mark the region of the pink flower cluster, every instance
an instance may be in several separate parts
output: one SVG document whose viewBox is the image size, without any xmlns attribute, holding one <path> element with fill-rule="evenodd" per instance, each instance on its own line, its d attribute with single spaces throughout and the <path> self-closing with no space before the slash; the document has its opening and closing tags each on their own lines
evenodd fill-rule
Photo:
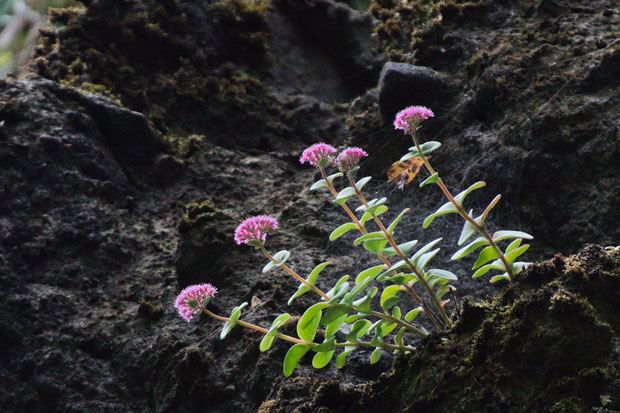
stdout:
<svg viewBox="0 0 620 413">
<path fill-rule="evenodd" d="M 189 323 L 193 317 L 200 312 L 200 309 L 205 301 L 212 297 L 217 293 L 217 289 L 210 284 L 206 283 L 205 284 L 191 285 L 182 290 L 175 302 L 175 307 L 178 311 L 179 315 Z"/>
<path fill-rule="evenodd" d="M 402 110 L 397 113 L 394 122 L 394 127 L 397 129 L 405 130 L 410 127 L 413 127 L 426 119 L 434 117 L 434 113 L 429 108 L 422 106 L 410 106 Z M 409 123 L 411 120 L 412 124 Z"/>
<path fill-rule="evenodd" d="M 338 151 L 332 146 L 328 144 L 324 143 L 318 143 L 312 145 L 304 150 L 300 158 L 300 163 L 304 163 L 309 162 L 313 167 L 318 167 L 320 161 L 327 158 L 331 154 Z"/>
<path fill-rule="evenodd" d="M 351 147 L 342 151 L 337 157 L 335 161 L 336 166 L 343 172 L 347 172 L 353 169 L 359 162 L 361 158 L 368 156 L 368 155 L 365 151 L 358 147 Z"/>
<path fill-rule="evenodd" d="M 269 216 L 255 216 L 245 220 L 236 228 L 234 238 L 238 245 L 252 241 L 259 241 L 264 242 L 266 239 L 266 234 L 267 230 L 278 228 L 278 223 L 276 219 Z"/>
</svg>

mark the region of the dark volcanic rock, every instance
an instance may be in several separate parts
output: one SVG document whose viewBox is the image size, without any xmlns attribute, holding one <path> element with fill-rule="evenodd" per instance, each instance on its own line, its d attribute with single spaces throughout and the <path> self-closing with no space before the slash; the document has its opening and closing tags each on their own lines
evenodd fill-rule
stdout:
<svg viewBox="0 0 620 413">
<path fill-rule="evenodd" d="M 324 383 L 322 387 L 301 381 L 284 383 L 259 410 L 265 413 L 288 412 L 294 404 L 299 411 L 317 411 L 338 413 L 391 411 L 396 412 L 521 412 L 525 411 L 578 412 L 600 409 L 613 411 L 620 408 L 620 354 L 617 344 L 620 333 L 620 321 L 612 305 L 620 299 L 620 257 L 618 253 L 595 246 L 589 246 L 576 255 L 566 258 L 557 255 L 553 260 L 534 266 L 520 274 L 510 286 L 492 300 L 482 303 L 464 301 L 460 320 L 452 332 L 444 336 L 434 335 L 423 341 L 414 355 L 398 358 L 392 371 L 370 386 L 353 387 L 334 383 Z"/>
<path fill-rule="evenodd" d="M 457 93 L 457 84 L 446 75 L 437 72 L 428 67 L 418 66 L 402 63 L 389 62 L 384 65 L 380 75 L 378 89 L 378 102 L 382 117 L 385 123 L 391 123 L 394 119 L 395 114 L 400 110 L 411 105 L 420 105 L 435 108 L 443 107 L 451 97 Z"/>
<path fill-rule="evenodd" d="M 213 270 L 217 267 L 218 260 L 232 247 L 230 234 L 234 231 L 236 221 L 230 215 L 220 211 L 209 201 L 204 201 L 200 203 L 192 203 L 186 206 L 186 213 L 177 225 L 181 238 L 177 251 L 176 268 L 179 285 L 183 287 L 193 284 L 207 282 L 219 285 L 223 275 Z"/>
<path fill-rule="evenodd" d="M 53 11 L 32 65 L 39 75 L 0 81 L 0 402 L 1 412 L 202 412 L 294 411 L 396 410 L 410 405 L 442 411 L 458 410 L 460 400 L 473 411 L 513 406 L 561 411 L 605 407 L 617 410 L 617 319 L 612 304 L 617 302 L 617 257 L 592 247 L 579 256 L 537 265 L 492 300 L 480 305 L 474 301 L 505 287 L 469 279 L 471 261 L 450 267 L 460 276 L 455 299 L 471 293 L 458 330 L 426 341 L 412 357 L 400 359 L 398 371 L 379 378 L 391 367 L 392 354 L 384 354 L 379 363 L 368 365 L 369 351 L 355 352 L 341 371 L 331 364 L 318 372 L 304 359 L 290 379 L 282 376 L 282 361 L 289 346 L 278 339 L 268 353 L 259 351 L 260 334 L 236 327 L 225 341 L 218 340 L 221 324 L 201 316 L 186 324 L 171 305 L 187 282 L 213 282 L 219 291 L 208 307 L 223 316 L 244 300 L 256 304 L 243 312 L 243 319 L 267 327 L 283 311 L 297 317 L 314 301 L 307 293 L 289 307 L 285 303 L 299 284 L 276 269 L 263 275 L 264 257 L 251 247 L 233 245 L 234 225 L 250 215 L 271 214 L 280 219 L 281 229 L 268 235 L 269 251 L 290 250 L 289 264 L 304 275 L 321 262 L 332 261 L 317 283 L 327 289 L 344 274 L 355 274 L 377 263 L 372 255 L 352 246 L 353 234 L 328 243 L 330 231 L 346 219 L 324 192 L 307 191 L 318 174 L 298 164 L 302 147 L 318 140 L 344 145 L 346 112 L 352 140 L 371 153 L 361 168 L 377 174 L 365 189 L 370 195 L 389 197 L 387 220 L 405 205 L 417 211 L 402 218 L 398 236 L 428 241 L 440 232 L 446 267 L 462 224 L 447 216 L 422 232 L 422 217 L 443 204 L 432 187 L 395 189 L 378 176 L 411 145 L 401 134 L 385 127 L 374 90 L 385 52 L 392 60 L 444 72 L 461 87 L 458 99 L 443 100 L 421 130 L 423 139 L 439 139 L 443 145 L 432 157 L 449 187 L 455 191 L 482 177 L 508 201 L 495 208 L 492 222 L 536 235 L 527 259 L 579 249 L 586 240 L 617 244 L 619 227 L 618 76 L 618 14 L 613 0 L 593 0 L 585 7 L 561 0 L 559 13 L 537 7 L 541 2 L 372 1 L 369 17 L 335 1 L 173 0 L 92 0 L 85 7 Z M 467 199 L 478 209 L 494 196 L 480 191 Z M 285 332 L 295 334 L 292 322 Z"/>
</svg>

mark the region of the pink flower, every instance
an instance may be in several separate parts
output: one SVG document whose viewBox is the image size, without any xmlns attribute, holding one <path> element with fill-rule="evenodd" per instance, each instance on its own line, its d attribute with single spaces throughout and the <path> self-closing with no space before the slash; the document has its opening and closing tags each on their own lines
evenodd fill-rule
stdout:
<svg viewBox="0 0 620 413">
<path fill-rule="evenodd" d="M 422 106 L 410 106 L 397 113 L 394 122 L 394 128 L 399 129 L 405 130 L 409 127 L 413 127 L 428 118 L 434 117 L 434 113 L 426 107 Z M 408 122 L 412 122 L 411 124 Z"/>
<path fill-rule="evenodd" d="M 313 167 L 318 167 L 320 162 L 328 158 L 330 154 L 337 152 L 337 150 L 332 146 L 328 144 L 324 143 L 316 143 L 305 149 L 302 154 L 300 158 L 300 163 L 304 163 L 309 162 Z"/>
<path fill-rule="evenodd" d="M 234 238 L 237 244 L 250 243 L 248 242 L 255 241 L 264 242 L 266 239 L 266 231 L 270 229 L 278 229 L 278 224 L 277 220 L 269 216 L 256 216 L 244 220 L 236 229 Z"/>
<path fill-rule="evenodd" d="M 368 156 L 368 155 L 365 151 L 358 147 L 351 147 L 342 151 L 337 157 L 335 161 L 336 167 L 337 165 L 341 171 L 347 172 L 353 169 L 359 162 L 361 158 Z"/>
<path fill-rule="evenodd" d="M 179 315 L 189 323 L 193 317 L 200 312 L 201 307 L 207 304 L 208 300 L 217 293 L 217 289 L 210 284 L 206 283 L 205 284 L 191 285 L 182 290 L 175 302 L 175 307 L 178 311 Z"/>
</svg>

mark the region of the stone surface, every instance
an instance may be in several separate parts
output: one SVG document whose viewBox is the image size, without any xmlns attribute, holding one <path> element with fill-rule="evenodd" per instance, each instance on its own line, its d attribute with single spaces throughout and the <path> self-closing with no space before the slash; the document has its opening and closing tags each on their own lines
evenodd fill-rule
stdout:
<svg viewBox="0 0 620 413">
<path fill-rule="evenodd" d="M 452 96 L 458 93 L 458 85 L 446 75 L 435 71 L 431 68 L 403 63 L 388 62 L 383 67 L 380 74 L 378 88 L 378 103 L 381 114 L 385 123 L 392 123 L 397 112 L 408 106 L 415 105 L 422 105 L 437 110 L 445 106 Z"/>
<path fill-rule="evenodd" d="M 593 248 L 569 260 L 546 262 L 510 287 L 470 279 L 472 262 L 450 262 L 462 224 L 447 217 L 422 230 L 421 219 L 444 202 L 432 188 L 418 189 L 414 183 L 401 192 L 385 182 L 384 170 L 410 146 L 407 139 L 385 127 L 373 88 L 384 57 L 445 73 L 460 84 L 460 96 L 434 109 L 438 117 L 424 124 L 421 136 L 443 141 L 433 160 L 453 191 L 482 177 L 491 191 L 468 197 L 476 211 L 500 191 L 504 199 L 491 218 L 492 228 L 513 227 L 533 233 L 536 238 L 526 257 L 533 261 L 582 249 L 584 242 L 618 243 L 618 128 L 617 14 L 613 1 L 594 0 L 586 6 L 562 1 L 554 17 L 534 3 L 425 1 L 415 2 L 373 1 L 368 16 L 331 1 L 286 2 L 141 0 L 126 2 L 95 0 L 85 8 L 54 11 L 32 65 L 37 74 L 0 81 L 0 349 L 0 410 L 44 412 L 154 412 L 323 411 L 363 410 L 393 403 L 456 410 L 450 398 L 434 399 L 448 382 L 452 392 L 467 392 L 470 382 L 482 382 L 481 392 L 469 391 L 465 403 L 476 411 L 489 393 L 510 408 L 521 400 L 532 406 L 566 411 L 603 406 L 618 410 L 613 371 L 618 356 L 609 357 L 609 332 L 615 337 L 617 320 L 605 305 L 617 302 L 615 280 L 607 276 L 617 259 Z M 318 372 L 304 359 L 292 378 L 283 378 L 281 363 L 289 346 L 278 340 L 269 352 L 259 352 L 259 335 L 236 327 L 225 341 L 219 341 L 220 324 L 202 317 L 187 325 L 171 305 L 186 282 L 213 282 L 220 290 L 208 308 L 225 316 L 241 302 L 255 302 L 242 318 L 266 327 L 283 311 L 298 317 L 313 301 L 309 294 L 286 306 L 298 283 L 277 270 L 262 274 L 265 258 L 252 248 L 233 244 L 234 225 L 250 215 L 271 214 L 280 219 L 282 229 L 269 235 L 269 251 L 291 250 L 290 264 L 304 276 L 321 261 L 334 262 L 317 281 L 322 288 L 377 263 L 373 256 L 351 245 L 352 233 L 329 243 L 329 233 L 346 218 L 325 193 L 308 192 L 317 171 L 299 165 L 300 150 L 319 139 L 339 145 L 356 143 L 372 154 L 361 165 L 374 178 L 365 189 L 374 196 L 389 196 L 388 220 L 404 207 L 416 207 L 401 222 L 397 236 L 429 241 L 442 233 L 442 254 L 435 259 L 459 275 L 457 301 L 470 294 L 463 320 L 470 320 L 444 343 L 436 336 L 420 345 L 417 358 L 399 360 L 397 372 L 382 377 L 394 360 L 389 353 L 370 366 L 368 351 L 355 352 L 341 371 L 331 364 Z M 546 374 L 553 372 L 535 354 L 565 364 L 566 345 L 577 338 L 567 330 L 566 315 L 589 333 L 592 356 L 580 358 L 577 372 L 562 369 L 540 399 L 516 385 L 502 391 L 502 381 L 523 378 L 506 357 L 513 342 Z M 411 387 L 422 370 L 431 377 L 419 392 L 390 395 L 387 385 L 396 381 Z M 537 345 L 534 337 L 548 338 L 550 354 Z M 439 348 L 455 357 L 432 358 Z M 507 373 L 498 379 L 493 367 L 498 365 Z M 502 298 L 480 303 L 494 291 Z M 519 299 L 534 306 L 520 312 Z M 587 302 L 595 309 L 575 314 Z M 294 335 L 293 323 L 282 328 Z"/>
</svg>

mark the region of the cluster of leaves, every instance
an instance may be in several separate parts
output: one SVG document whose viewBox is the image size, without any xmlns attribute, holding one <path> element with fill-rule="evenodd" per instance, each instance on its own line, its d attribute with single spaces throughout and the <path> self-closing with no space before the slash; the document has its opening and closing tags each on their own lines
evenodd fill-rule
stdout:
<svg viewBox="0 0 620 413">
<path fill-rule="evenodd" d="M 455 288 L 450 284 L 458 279 L 454 273 L 440 268 L 432 268 L 431 261 L 441 250 L 437 247 L 441 237 L 421 246 L 415 238 L 396 241 L 397 227 L 410 208 L 403 209 L 386 227 L 381 220 L 388 209 L 385 198 L 365 199 L 362 190 L 372 177 L 364 177 L 356 181 L 352 174 L 358 167 L 327 176 L 325 169 L 329 162 L 327 157 L 316 163 L 323 177 L 311 186 L 311 191 L 327 188 L 334 198 L 333 202 L 343 208 L 352 220 L 335 228 L 329 237 L 332 242 L 352 231 L 358 233 L 352 245 L 360 246 L 377 257 L 381 263 L 361 271 L 353 280 L 345 274 L 325 293 L 317 285 L 318 276 L 331 263 L 325 262 L 315 267 L 306 278 L 302 278 L 285 264 L 292 254 L 284 249 L 271 256 L 260 241 L 250 244 L 263 251 L 269 261 L 263 268 L 264 273 L 279 267 L 300 281 L 299 287 L 288 301 L 289 305 L 300 296 L 311 291 L 321 297 L 301 315 L 296 326 L 297 338 L 283 334 L 278 331 L 291 316 L 287 312 L 276 318 L 270 328 L 250 327 L 265 333 L 260 345 L 260 351 L 267 351 L 277 337 L 294 343 L 287 353 L 284 362 L 284 374 L 289 376 L 306 353 L 313 352 L 312 365 L 316 368 L 325 367 L 335 356 L 337 368 L 343 367 L 349 354 L 365 346 L 373 350 L 369 361 L 376 364 L 383 351 L 408 352 L 415 349 L 412 345 L 416 340 L 430 334 L 417 317 L 422 316 L 438 330 L 446 330 L 452 327 L 452 318 L 446 313 L 444 296 Z M 503 230 L 490 235 L 483 224 L 492 208 L 498 203 L 500 196 L 496 196 L 479 216 L 465 210 L 463 204 L 469 193 L 485 186 L 485 182 L 477 182 L 453 197 L 428 161 L 427 154 L 442 146 L 439 142 L 431 141 L 420 145 L 411 131 L 415 144 L 400 162 L 418 158 L 431 174 L 419 186 L 435 184 L 444 192 L 448 201 L 423 221 L 426 229 L 439 216 L 454 213 L 458 214 L 466 221 L 457 244 L 462 247 L 452 255 L 452 260 L 461 259 L 482 248 L 474 265 L 474 279 L 494 270 L 501 271 L 490 281 L 508 280 L 528 264 L 516 261 L 530 246 L 521 244 L 523 239 L 532 239 L 530 235 L 521 231 Z M 239 320 L 244 303 L 234 309 L 220 334 L 223 339 Z M 414 309 L 401 309 L 404 295 L 409 295 L 417 305 Z M 339 179 L 350 184 L 337 192 L 333 184 Z M 347 203 L 354 199 L 360 202 L 353 213 Z M 319 328 L 324 330 L 322 342 L 315 342 Z M 506 240 L 512 240 L 503 251 L 497 244 Z M 374 222 L 376 231 L 367 231 L 367 225 Z M 475 234 L 481 235 L 463 246 Z"/>
<path fill-rule="evenodd" d="M 475 270 L 472 278 L 478 278 L 493 270 L 497 270 L 501 272 L 490 279 L 492 283 L 502 280 L 510 281 L 511 276 L 518 273 L 530 263 L 515 261 L 527 251 L 530 245 L 521 245 L 524 239 L 532 239 L 533 237 L 525 232 L 512 230 L 501 230 L 496 232 L 491 236 L 484 227 L 485 222 L 490 212 L 497 204 L 501 198 L 501 194 L 496 196 L 479 216 L 475 216 L 472 208 L 468 213 L 463 207 L 464 199 L 473 191 L 486 186 L 485 181 L 478 181 L 473 184 L 455 196 L 448 196 L 449 200 L 434 212 L 425 218 L 423 225 L 425 229 L 429 227 L 435 218 L 445 214 L 457 213 L 465 220 L 464 225 L 457 243 L 461 248 L 452 255 L 451 260 L 457 260 L 463 258 L 483 247 L 472 269 Z M 401 158 L 401 162 L 412 158 L 421 157 L 427 159 L 426 155 L 439 148 L 442 143 L 435 141 L 430 141 L 410 148 L 409 152 Z M 435 172 L 420 184 L 420 187 L 430 184 L 440 184 L 439 173 Z M 510 239 L 514 239 L 503 251 L 498 247 L 497 243 Z M 475 234 L 482 235 L 463 246 Z M 443 192 L 448 192 L 444 185 L 440 185 Z"/>
</svg>

